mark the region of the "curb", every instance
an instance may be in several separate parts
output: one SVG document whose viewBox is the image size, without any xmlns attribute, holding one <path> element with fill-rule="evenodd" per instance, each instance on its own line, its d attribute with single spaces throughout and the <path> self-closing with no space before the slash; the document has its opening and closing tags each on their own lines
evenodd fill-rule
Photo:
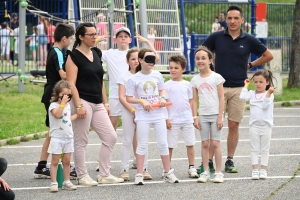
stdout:
<svg viewBox="0 0 300 200">
<path fill-rule="evenodd" d="M 33 139 L 34 135 L 37 134 L 41 137 L 45 137 L 47 135 L 48 131 L 46 131 L 42 132 L 33 134 L 31 134 L 24 136 L 19 136 L 11 138 L 0 140 L 0 146 L 3 146 L 8 145 L 7 142 L 7 141 L 12 139 L 17 140 L 21 142 L 22 137 L 26 137 L 32 139 Z M 274 108 L 283 107 L 300 106 L 300 100 L 291 100 L 293 101 L 276 102 L 274 102 Z M 249 110 L 250 108 L 249 104 L 247 104 L 245 108 L 245 110 Z M 290 103 L 290 106 L 284 106 L 284 103 L 287 103 L 285 102 Z"/>
<path fill-rule="evenodd" d="M 10 139 L 16 140 L 21 142 L 22 138 L 24 137 L 32 139 L 34 138 L 34 134 L 35 136 L 36 134 L 40 136 L 42 138 L 44 138 L 48 133 L 48 131 L 46 131 L 42 132 L 33 134 L 29 134 L 24 136 L 19 136 L 11 138 L 0 140 L 0 146 L 3 146 L 8 145 L 7 142 L 7 141 L 12 140 Z"/>
</svg>

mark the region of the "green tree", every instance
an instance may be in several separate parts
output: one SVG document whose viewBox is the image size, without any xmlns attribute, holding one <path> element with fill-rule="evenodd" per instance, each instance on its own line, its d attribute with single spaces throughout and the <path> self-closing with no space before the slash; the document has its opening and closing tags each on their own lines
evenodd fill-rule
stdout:
<svg viewBox="0 0 300 200">
<path fill-rule="evenodd" d="M 292 35 L 292 39 L 291 43 L 292 45 L 290 67 L 288 82 L 288 88 L 295 87 L 299 87 L 300 85 L 299 79 L 300 71 L 300 24 L 300 0 L 296 0 L 296 2 L 294 10 L 294 17 Z"/>
</svg>

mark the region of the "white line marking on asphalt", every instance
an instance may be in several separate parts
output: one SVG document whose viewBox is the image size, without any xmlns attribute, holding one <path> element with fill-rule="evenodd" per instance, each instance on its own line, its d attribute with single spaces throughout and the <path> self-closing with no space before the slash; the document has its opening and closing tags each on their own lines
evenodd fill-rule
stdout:
<svg viewBox="0 0 300 200">
<path fill-rule="evenodd" d="M 300 156 L 300 154 L 272 154 L 268 156 L 271 157 L 287 157 Z M 8 164 L 8 166 L 36 166 L 36 163 L 23 163 L 21 164 Z M 189 158 L 172 158 L 172 161 L 177 161 L 186 160 Z M 161 159 L 159 158 L 157 159 L 148 159 L 148 162 L 157 162 L 157 161 L 161 162 Z M 94 164 L 99 162 L 97 161 L 87 161 L 84 163 L 89 164 Z M 250 156 L 234 156 L 234 158 L 250 158 Z M 121 160 L 112 160 L 111 163 L 121 163 Z M 195 160 L 201 160 L 201 157 L 195 157 Z M 222 158 L 227 158 L 227 156 L 222 156 Z M 131 162 L 132 162 L 132 160 L 128 160 Z M 74 164 L 74 162 L 70 162 L 73 164 Z M 47 163 L 50 164 L 52 163 Z"/>
<path fill-rule="evenodd" d="M 37 145 L 35 146 L 4 146 L 0 148 L 5 149 L 12 149 L 29 148 L 40 148 L 43 146 L 41 145 Z M 300 138 L 271 138 L 271 141 L 283 141 L 296 140 L 300 140 Z M 102 144 L 100 143 L 96 143 L 92 144 L 88 144 L 88 146 L 99 146 Z M 239 142 L 248 142 L 251 140 L 247 139 L 240 139 Z M 157 142 L 148 142 L 148 144 L 157 144 Z M 222 143 L 227 142 L 227 140 L 221 140 Z M 178 141 L 179 144 L 184 143 L 184 141 Z M 117 143 L 115 144 L 117 145 L 121 145 L 124 143 L 119 143 L 121 142 Z M 201 141 L 196 141 L 196 143 L 201 143 Z"/>
<path fill-rule="evenodd" d="M 127 183 L 109 184 L 99 184 L 98 187 L 102 187 L 119 186 L 123 186 L 134 185 L 134 182 L 127 182 Z M 26 187 L 24 188 L 10 188 L 13 190 L 36 190 L 45 189 L 49 189 L 49 187 Z M 230 181 L 247 180 L 251 180 L 251 177 L 240 177 L 238 178 L 224 178 L 225 181 Z M 293 176 L 268 176 L 268 179 L 289 179 Z M 164 181 L 145 181 L 144 183 L 145 185 L 152 184 L 164 184 L 162 183 L 169 184 Z M 197 183 L 197 179 L 188 179 L 186 180 L 179 180 L 179 183 L 190 183 L 192 182 Z M 77 185 L 77 187 L 81 187 L 82 188 L 87 187 L 89 186 L 85 186 Z M 300 178 L 300 176 L 295 176 L 295 178 Z M 211 179 L 210 181 L 212 181 Z"/>
</svg>

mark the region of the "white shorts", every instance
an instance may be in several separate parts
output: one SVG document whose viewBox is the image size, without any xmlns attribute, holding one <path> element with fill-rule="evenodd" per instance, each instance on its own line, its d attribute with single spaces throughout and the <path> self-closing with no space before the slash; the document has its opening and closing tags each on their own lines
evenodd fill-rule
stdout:
<svg viewBox="0 0 300 200">
<path fill-rule="evenodd" d="M 1 56 L 5 55 L 9 55 L 10 53 L 10 41 L 8 40 L 7 42 L 1 45 Z"/>
<path fill-rule="evenodd" d="M 122 114 L 122 109 L 123 107 L 118 98 L 112 98 L 110 99 L 109 99 L 110 115 L 111 116 L 121 116 Z"/>
<path fill-rule="evenodd" d="M 15 40 L 14 48 L 14 52 L 17 54 L 19 54 L 19 40 Z"/>
<path fill-rule="evenodd" d="M 50 144 L 49 143 L 48 153 L 55 154 L 67 153 L 71 153 L 74 152 L 74 142 L 73 138 L 59 138 L 51 137 Z"/>
<path fill-rule="evenodd" d="M 179 133 L 182 132 L 182 135 L 184 139 L 186 147 L 187 146 L 194 146 L 196 141 L 195 140 L 195 132 L 193 124 L 188 123 L 184 123 L 182 124 L 171 124 L 172 126 L 171 130 L 168 129 L 167 131 L 168 147 L 170 148 L 174 148 L 178 147 L 178 143 Z"/>
</svg>

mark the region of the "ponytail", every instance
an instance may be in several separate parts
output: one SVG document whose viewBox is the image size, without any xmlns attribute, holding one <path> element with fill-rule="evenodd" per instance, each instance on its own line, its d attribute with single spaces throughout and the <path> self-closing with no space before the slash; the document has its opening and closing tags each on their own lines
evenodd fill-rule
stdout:
<svg viewBox="0 0 300 200">
<path fill-rule="evenodd" d="M 78 44 L 77 40 L 75 40 L 72 50 L 72 51 L 76 48 Z"/>
<path fill-rule="evenodd" d="M 136 73 L 140 71 L 141 71 L 141 64 L 139 63 L 140 64 L 136 67 L 135 71 Z"/>
</svg>

